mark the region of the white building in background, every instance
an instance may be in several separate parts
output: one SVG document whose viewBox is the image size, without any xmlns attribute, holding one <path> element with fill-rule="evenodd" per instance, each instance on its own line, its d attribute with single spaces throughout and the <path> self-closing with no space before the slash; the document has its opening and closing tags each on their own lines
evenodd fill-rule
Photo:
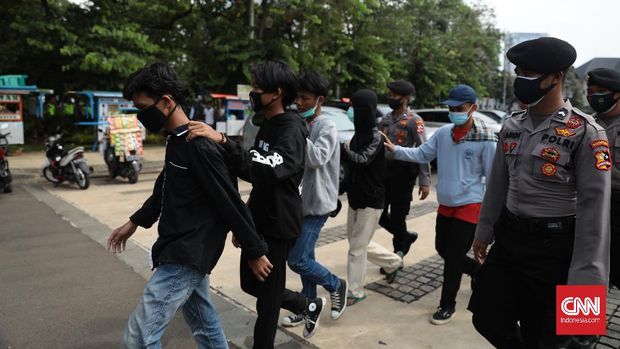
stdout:
<svg viewBox="0 0 620 349">
<path fill-rule="evenodd" d="M 506 58 L 506 54 L 509 49 L 514 46 L 525 41 L 536 39 L 542 37 L 548 36 L 548 33 L 513 33 L 507 32 L 505 34 L 504 41 L 503 60 L 504 62 L 503 67 L 503 71 L 513 73 L 515 66 Z"/>
</svg>

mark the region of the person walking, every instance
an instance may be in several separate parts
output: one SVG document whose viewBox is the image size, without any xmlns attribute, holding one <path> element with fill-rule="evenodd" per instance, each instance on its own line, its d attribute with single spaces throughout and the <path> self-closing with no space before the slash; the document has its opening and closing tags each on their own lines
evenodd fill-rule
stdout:
<svg viewBox="0 0 620 349">
<path fill-rule="evenodd" d="M 528 109 L 513 114 L 503 125 L 480 215 L 473 247 L 475 259 L 482 263 L 468 308 L 473 312 L 472 322 L 477 331 L 497 348 L 564 348 L 571 337 L 556 335 L 556 285 L 608 285 L 609 271 L 610 161 L 606 133 L 591 117 L 574 107 L 562 92 L 568 70 L 577 57 L 573 45 L 557 38 L 543 37 L 518 44 L 507 51 L 507 58 L 516 66 L 515 95 Z M 494 242 L 489 252 L 487 247 Z"/>
<path fill-rule="evenodd" d="M 372 240 L 384 207 L 385 193 L 385 153 L 382 137 L 376 125 L 376 117 L 377 95 L 371 90 L 363 89 L 354 93 L 351 99 L 352 103 L 348 113 L 354 124 L 355 133 L 349 144 L 345 144 L 345 156 L 350 166 L 349 182 L 347 186 L 347 192 L 349 204 L 347 219 L 347 234 L 349 245 L 347 265 L 347 279 L 349 286 L 348 305 L 354 305 L 366 298 L 363 288 L 366 270 L 367 260 L 383 268 L 387 273 L 385 278 L 388 283 L 393 283 L 402 264 L 402 255 L 391 252 Z"/>
<path fill-rule="evenodd" d="M 452 123 L 438 129 L 428 142 L 416 148 L 409 148 L 396 145 L 386 136 L 386 149 L 393 153 L 395 159 L 425 163 L 437 159 L 438 167 L 437 193 L 439 205 L 437 213 L 435 247 L 439 255 L 444 259 L 443 282 L 440 304 L 437 310 L 431 317 L 431 324 L 440 325 L 448 323 L 455 314 L 456 299 L 463 272 L 474 278 L 479 268 L 479 264 L 467 255 L 472 245 L 485 188 L 485 182 L 489 179 L 496 147 L 497 137 L 482 121 L 473 115 L 477 108 L 475 90 L 467 85 L 458 85 L 449 91 L 448 99 L 441 102 L 449 107 L 449 117 Z"/>
<path fill-rule="evenodd" d="M 130 217 L 129 221 L 113 231 L 108 240 L 107 248 L 116 253 L 124 251 L 127 241 L 135 232 L 138 226 L 148 228 L 158 221 L 158 237 L 151 250 L 154 272 L 147 284 L 139 304 L 131 315 L 124 331 L 123 339 L 125 348 L 160 348 L 163 333 L 180 307 L 199 348 L 221 349 L 229 347 L 217 317 L 216 309 L 210 299 L 209 275 L 222 253 L 229 230 L 244 247 L 244 252 L 247 257 L 246 265 L 256 282 L 262 282 L 270 274 L 272 266 L 267 257 L 267 246 L 258 235 L 251 214 L 236 190 L 236 181 L 227 168 L 223 148 L 212 141 L 202 138 L 186 142 L 189 120 L 180 106 L 185 98 L 184 88 L 173 69 L 165 63 L 154 63 L 130 74 L 123 91 L 123 97 L 133 102 L 138 111 L 137 117 L 149 132 L 158 133 L 164 128 L 168 134 L 164 168 L 155 182 L 153 193 L 139 210 Z"/>
</svg>

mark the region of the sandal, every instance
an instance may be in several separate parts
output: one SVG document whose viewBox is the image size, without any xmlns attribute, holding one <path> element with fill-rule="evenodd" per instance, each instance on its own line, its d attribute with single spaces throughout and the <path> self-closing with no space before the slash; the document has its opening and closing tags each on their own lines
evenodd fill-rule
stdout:
<svg viewBox="0 0 620 349">
<path fill-rule="evenodd" d="M 351 306 L 356 304 L 366 299 L 366 295 L 360 296 L 362 297 L 357 297 L 350 294 L 347 297 L 347 306 Z"/>
</svg>

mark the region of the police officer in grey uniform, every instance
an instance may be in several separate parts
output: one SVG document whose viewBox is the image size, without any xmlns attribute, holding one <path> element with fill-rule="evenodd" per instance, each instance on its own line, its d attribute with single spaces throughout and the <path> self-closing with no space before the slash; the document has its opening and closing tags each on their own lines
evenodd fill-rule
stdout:
<svg viewBox="0 0 620 349">
<path fill-rule="evenodd" d="M 595 118 L 598 124 L 606 130 L 610 148 L 612 164 L 610 227 L 611 234 L 610 255 L 610 284 L 620 288 L 620 101 L 620 71 L 603 68 L 599 68 L 588 72 L 588 82 L 587 98 L 591 107 L 596 111 Z"/>
<path fill-rule="evenodd" d="M 419 195 L 422 200 L 428 196 L 430 183 L 430 164 L 419 164 L 394 159 L 393 153 L 386 151 L 386 187 L 385 208 L 378 223 L 393 235 L 393 242 L 394 252 L 406 255 L 417 238 L 417 233 L 407 231 L 406 218 L 409 212 L 412 199 L 412 191 L 419 174 Z M 388 99 L 388 104 L 393 111 L 382 118 L 379 129 L 389 137 L 394 144 L 406 147 L 417 147 L 426 141 L 423 118 L 408 109 L 409 98 L 415 91 L 413 84 L 404 80 L 399 80 L 386 84 L 389 90 Z"/>
<path fill-rule="evenodd" d="M 475 236 L 474 256 L 482 264 L 469 306 L 474 326 L 490 343 L 499 348 L 563 348 L 574 338 L 556 336 L 555 317 L 555 285 L 607 285 L 609 269 L 609 220 L 610 180 L 609 151 L 605 133 L 592 117 L 575 108 L 563 96 L 562 89 L 567 71 L 576 59 L 576 50 L 567 41 L 546 37 L 524 42 L 513 47 L 507 53 L 508 59 L 516 65 L 515 95 L 528 109 L 512 115 L 503 125 Z M 487 256 L 487 246 L 494 242 L 492 246 Z"/>
</svg>

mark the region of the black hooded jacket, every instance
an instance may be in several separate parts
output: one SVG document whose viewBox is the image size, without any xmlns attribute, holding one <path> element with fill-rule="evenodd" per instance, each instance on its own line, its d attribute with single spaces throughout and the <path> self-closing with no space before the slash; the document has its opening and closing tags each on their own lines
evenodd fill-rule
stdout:
<svg viewBox="0 0 620 349">
<path fill-rule="evenodd" d="M 252 189 L 248 203 L 258 233 L 264 236 L 281 239 L 292 239 L 300 236 L 303 217 L 300 190 L 300 186 L 303 175 L 306 151 L 307 125 L 297 113 L 286 112 L 264 121 L 256 137 L 254 146 L 248 151 L 244 151 L 238 143 L 229 139 L 223 146 L 231 156 L 230 165 L 237 176 L 252 183 Z"/>
<path fill-rule="evenodd" d="M 354 93 L 351 100 L 354 113 L 354 121 L 355 133 L 349 145 L 345 145 L 345 155 L 350 167 L 349 182 L 347 186 L 349 204 L 352 209 L 372 208 L 384 209 L 385 185 L 385 151 L 382 137 L 376 125 L 376 116 L 377 96 L 373 91 L 364 89 Z"/>
</svg>

